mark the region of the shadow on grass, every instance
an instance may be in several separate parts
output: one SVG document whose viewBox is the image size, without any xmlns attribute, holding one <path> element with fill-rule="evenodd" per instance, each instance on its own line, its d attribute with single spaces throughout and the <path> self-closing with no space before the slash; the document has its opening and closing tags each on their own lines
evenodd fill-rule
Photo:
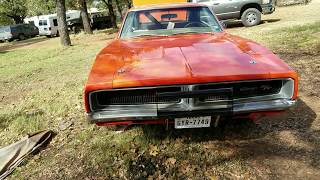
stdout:
<svg viewBox="0 0 320 180">
<path fill-rule="evenodd" d="M 300 169 L 298 162 L 302 162 L 304 168 L 313 167 L 311 168 L 320 169 L 320 131 L 315 131 L 310 128 L 316 118 L 316 114 L 303 100 L 298 99 L 297 104 L 293 109 L 279 116 L 261 119 L 258 124 L 249 120 L 231 121 L 227 121 L 224 126 L 216 128 L 200 129 L 175 130 L 171 128 L 168 132 L 158 126 L 145 126 L 143 130 L 145 137 L 162 141 L 162 140 L 167 139 L 174 142 L 176 139 L 180 139 L 183 144 L 188 145 L 195 142 L 212 143 L 219 147 L 221 151 L 228 149 L 233 152 L 230 156 L 217 163 L 212 165 L 216 166 L 226 163 L 235 159 L 239 159 L 249 165 L 251 169 L 260 171 L 267 168 L 268 172 L 263 172 L 261 177 L 265 178 L 278 177 L 301 177 L 294 172 Z M 305 173 L 300 174 L 309 178 L 317 176 L 313 173 L 305 174 Z M 287 162 L 295 162 L 289 169 L 285 169 Z M 258 165 L 256 168 L 253 164 L 254 161 Z"/>
<path fill-rule="evenodd" d="M 223 22 L 227 25 L 226 26 L 227 29 L 232 28 L 244 27 L 244 26 L 241 21 L 237 20 L 229 20 L 231 21 L 227 21 Z M 268 23 L 272 23 L 280 21 L 282 19 L 265 19 L 267 20 L 262 20 L 260 24 L 258 26 L 262 24 Z"/>
<path fill-rule="evenodd" d="M 0 46 L 0 48 L 0 54 L 4 54 L 8 52 L 9 51 L 3 50 L 2 51 Z"/>
<path fill-rule="evenodd" d="M 113 34 L 119 31 L 117 30 L 119 29 L 113 28 L 107 28 L 109 29 L 104 29 L 98 30 L 98 33 L 102 33 L 109 34 L 107 35 Z"/>
<path fill-rule="evenodd" d="M 161 140 L 167 138 L 174 139 L 179 138 L 183 138 L 190 139 L 190 141 L 195 141 L 197 142 L 215 140 L 227 140 L 231 139 L 244 140 L 261 138 L 270 133 L 285 130 L 304 131 L 311 128 L 310 127 L 312 123 L 316 117 L 316 113 L 306 104 L 300 99 L 297 100 L 297 105 L 290 110 L 281 115 L 273 117 L 264 118 L 256 122 L 252 121 L 248 119 L 235 119 L 237 120 L 224 119 L 218 127 L 214 127 L 197 129 L 184 129 L 178 130 L 171 126 L 169 128 L 167 132 L 163 126 L 155 125 L 146 125 L 142 126 L 144 134 L 147 138 L 152 138 Z"/>
<path fill-rule="evenodd" d="M 0 53 L 11 50 L 22 47 L 26 46 L 40 42 L 48 40 L 46 37 L 36 37 L 38 38 L 33 38 L 21 41 L 16 41 L 12 42 L 9 44 L 5 46 L 0 46 Z"/>
</svg>

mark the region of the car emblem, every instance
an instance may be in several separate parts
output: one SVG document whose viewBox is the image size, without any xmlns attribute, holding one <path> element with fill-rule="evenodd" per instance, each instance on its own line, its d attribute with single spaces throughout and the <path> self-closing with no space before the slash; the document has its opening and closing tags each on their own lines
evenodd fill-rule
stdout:
<svg viewBox="0 0 320 180">
<path fill-rule="evenodd" d="M 251 64 L 255 64 L 258 63 L 254 60 L 250 60 L 249 63 Z"/>
<path fill-rule="evenodd" d="M 270 90 L 272 89 L 272 86 L 268 85 L 263 85 L 259 88 L 262 89 L 263 91 Z"/>
</svg>

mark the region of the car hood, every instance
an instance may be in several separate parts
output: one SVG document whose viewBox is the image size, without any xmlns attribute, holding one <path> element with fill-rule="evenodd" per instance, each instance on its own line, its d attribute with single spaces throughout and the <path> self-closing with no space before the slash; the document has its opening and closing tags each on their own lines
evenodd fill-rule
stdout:
<svg viewBox="0 0 320 180">
<path fill-rule="evenodd" d="M 99 84 L 104 88 L 118 88 L 161 85 L 182 84 L 213 82 L 258 79 L 265 79 L 279 77 L 286 77 L 289 73 L 294 71 L 275 55 L 264 47 L 252 41 L 228 34 L 223 32 L 214 34 L 192 34 L 178 35 L 166 37 L 155 37 L 139 38 L 128 40 L 115 40 L 105 48 L 98 54 L 89 77 L 89 83 L 94 84 Z"/>
</svg>

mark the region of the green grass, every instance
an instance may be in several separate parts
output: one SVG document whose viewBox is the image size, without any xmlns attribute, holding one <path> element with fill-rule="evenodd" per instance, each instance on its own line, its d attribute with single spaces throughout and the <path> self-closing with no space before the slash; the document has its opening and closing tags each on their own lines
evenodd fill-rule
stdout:
<svg viewBox="0 0 320 180">
<path fill-rule="evenodd" d="M 15 179 L 79 179 L 85 177 L 95 179 L 130 178 L 165 177 L 169 179 L 182 179 L 186 178 L 199 179 L 215 177 L 246 177 L 250 175 L 256 175 L 250 159 L 254 150 L 246 146 L 265 136 L 275 138 L 268 134 L 269 130 L 264 130 L 250 122 L 231 123 L 224 131 L 218 128 L 213 128 L 201 130 L 165 131 L 161 127 L 148 126 L 144 127 L 138 126 L 119 134 L 105 127 L 98 127 L 87 123 L 83 107 L 82 92 L 87 76 L 96 53 L 105 45 L 106 35 L 104 31 L 91 36 L 79 35 L 72 37 L 74 46 L 67 48 L 58 47 L 58 38 L 52 39 L 39 45 L 16 49 L 0 53 L 0 110 L 0 147 L 13 142 L 26 134 L 45 129 L 54 130 L 57 134 L 53 139 L 48 147 L 35 157 L 31 158 L 18 168 L 10 178 Z M 319 32 L 320 23 L 277 30 L 262 37 L 252 37 L 275 50 L 280 47 L 294 51 L 296 46 L 303 49 L 316 46 L 319 42 L 313 34 Z M 67 121 L 73 121 L 73 126 L 66 130 L 60 130 L 58 125 Z"/>
<path fill-rule="evenodd" d="M 56 125 L 56 118 L 67 116 L 70 114 L 74 114 L 80 118 L 82 114 L 76 115 L 76 111 L 81 112 L 80 108 L 76 109 L 74 108 L 81 106 L 82 90 L 84 84 L 94 56 L 101 47 L 101 44 L 88 46 L 85 44 L 76 44 L 69 48 L 62 48 L 56 45 L 58 39 L 53 39 L 45 46 L 19 49 L 2 53 L 0 64 L 1 69 L 0 74 L 1 90 L 4 102 L 0 104 L 1 106 L 1 118 L 6 120 L 0 124 L 5 127 L 5 130 L 0 132 L 0 145 L 4 145 L 4 143 L 11 142 L 18 137 L 37 130 L 48 128 Z M 32 113 L 37 111 L 41 112 L 40 114 Z M 13 132 L 9 134 L 6 131 Z"/>
<path fill-rule="evenodd" d="M 273 47 L 277 48 L 281 48 L 301 50 L 309 51 L 313 52 L 314 51 L 320 51 L 319 48 L 320 48 L 319 44 L 320 40 L 320 21 L 318 22 L 301 26 L 295 26 L 287 29 L 283 28 L 274 32 L 274 36 L 271 37 L 273 38 L 268 39 L 268 43 Z"/>
<path fill-rule="evenodd" d="M 252 39 L 263 44 L 264 45 L 271 48 L 275 50 L 291 50 L 307 52 L 316 52 L 316 53 L 320 51 L 320 21 L 316 22 L 298 26 L 293 26 L 284 28 L 280 28 L 275 30 L 269 31 L 255 31 L 251 32 L 249 28 L 244 31 L 236 31 L 232 33 Z"/>
</svg>

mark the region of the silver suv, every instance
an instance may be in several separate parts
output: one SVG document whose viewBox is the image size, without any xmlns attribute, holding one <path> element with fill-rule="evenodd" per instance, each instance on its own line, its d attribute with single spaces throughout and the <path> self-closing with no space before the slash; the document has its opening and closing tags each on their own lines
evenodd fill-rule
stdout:
<svg viewBox="0 0 320 180">
<path fill-rule="evenodd" d="M 0 42 L 6 41 L 11 41 L 16 39 L 23 40 L 30 37 L 34 37 L 38 35 L 39 33 L 39 31 L 37 27 L 31 24 L 15 24 L 17 25 L 0 26 Z"/>
<path fill-rule="evenodd" d="M 192 0 L 192 2 L 197 3 L 204 4 L 212 8 L 214 12 L 220 20 L 236 19 L 240 19 L 242 22 L 244 26 L 253 26 L 259 24 L 261 21 L 261 13 L 264 14 L 270 14 L 274 12 L 275 11 L 275 7 L 271 0 Z"/>
</svg>

